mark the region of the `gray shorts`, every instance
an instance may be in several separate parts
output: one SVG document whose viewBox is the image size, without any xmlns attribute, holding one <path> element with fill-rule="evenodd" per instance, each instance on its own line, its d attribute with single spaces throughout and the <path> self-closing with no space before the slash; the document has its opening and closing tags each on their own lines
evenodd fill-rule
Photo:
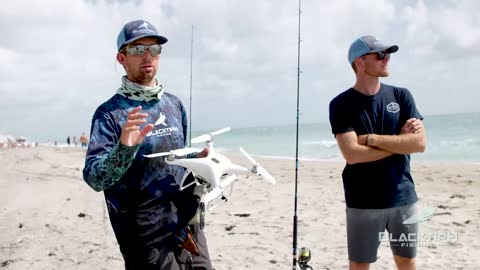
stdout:
<svg viewBox="0 0 480 270">
<path fill-rule="evenodd" d="M 389 241 L 391 249 L 394 255 L 410 258 L 416 257 L 416 248 L 417 244 L 415 240 L 418 233 L 418 223 L 406 225 L 401 223 L 416 213 L 416 204 L 413 204 L 404 206 L 384 209 L 364 209 L 346 208 L 348 252 L 350 261 L 361 263 L 374 263 L 377 259 L 377 251 L 379 246 L 382 241 Z"/>
</svg>

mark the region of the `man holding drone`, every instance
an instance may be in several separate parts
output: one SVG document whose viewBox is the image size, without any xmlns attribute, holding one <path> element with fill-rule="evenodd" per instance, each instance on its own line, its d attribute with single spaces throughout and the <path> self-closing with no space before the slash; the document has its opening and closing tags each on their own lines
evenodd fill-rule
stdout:
<svg viewBox="0 0 480 270">
<path fill-rule="evenodd" d="M 187 128 L 186 113 L 180 100 L 174 95 L 164 92 L 163 87 L 155 77 L 163 44 L 167 42 L 166 38 L 158 34 L 154 26 L 143 20 L 128 22 L 120 32 L 117 39 L 117 61 L 124 67 L 126 74 L 122 79 L 122 83 L 116 94 L 97 108 L 92 121 L 91 136 L 83 172 L 84 179 L 95 191 L 104 191 L 112 226 L 125 261 L 125 269 L 212 269 L 204 234 L 199 225 L 189 225 L 189 221 L 196 214 L 200 199 L 194 195 L 194 187 L 179 191 L 178 184 L 185 171 L 182 167 L 169 165 L 162 159 L 147 159 L 144 155 L 185 147 Z M 205 157 L 209 151 L 205 150 L 195 155 L 199 157 Z"/>
</svg>

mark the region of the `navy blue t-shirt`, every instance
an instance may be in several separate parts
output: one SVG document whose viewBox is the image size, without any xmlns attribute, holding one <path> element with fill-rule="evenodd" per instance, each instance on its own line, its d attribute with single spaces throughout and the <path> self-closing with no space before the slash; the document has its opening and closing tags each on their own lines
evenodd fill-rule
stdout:
<svg viewBox="0 0 480 270">
<path fill-rule="evenodd" d="M 395 135 L 400 134 L 401 128 L 409 118 L 423 119 L 417 109 L 412 95 L 407 89 L 381 84 L 380 90 L 374 96 L 367 96 L 351 88 L 340 94 L 330 102 L 330 121 L 333 135 L 354 131 L 358 135 L 368 134 L 389 135 Z M 410 155 L 394 154 L 388 157 L 372 162 L 353 164 L 346 164 L 342 176 L 347 207 L 366 209 L 381 209 L 411 204 L 417 200 L 414 184 L 410 171 Z"/>
</svg>

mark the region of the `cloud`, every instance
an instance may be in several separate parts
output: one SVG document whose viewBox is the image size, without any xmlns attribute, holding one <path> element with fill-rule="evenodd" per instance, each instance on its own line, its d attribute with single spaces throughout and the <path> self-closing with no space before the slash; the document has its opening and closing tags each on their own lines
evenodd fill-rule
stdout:
<svg viewBox="0 0 480 270">
<path fill-rule="evenodd" d="M 194 25 L 193 92 L 194 129 L 220 128 L 226 125 L 236 127 L 294 123 L 296 114 L 296 95 L 298 8 L 296 1 L 274 0 L 265 1 L 215 0 L 192 1 L 154 0 L 133 1 L 93 0 L 54 0 L 36 1 L 19 0 L 3 3 L 0 12 L 0 93 L 0 114 L 16 116 L 0 119 L 2 131 L 44 140 L 64 137 L 88 131 L 91 117 L 97 106 L 114 94 L 120 83 L 124 70 L 115 60 L 117 34 L 124 23 L 141 18 L 148 20 L 169 39 L 161 56 L 158 77 L 169 91 L 179 96 L 188 108 L 189 95 L 191 26 Z M 348 47 L 356 37 L 372 33 L 384 42 L 398 44 L 401 50 L 392 57 L 390 67 L 392 76 L 384 82 L 407 87 L 412 91 L 423 114 L 478 110 L 471 100 L 478 100 L 480 95 L 476 88 L 475 72 L 480 66 L 480 20 L 478 16 L 480 5 L 477 1 L 395 1 L 391 0 L 345 1 L 302 1 L 301 56 L 301 122 L 327 121 L 329 100 L 352 85 L 355 79 L 346 58 Z M 459 102 L 452 103 L 452 91 L 456 91 Z M 430 99 L 436 95 L 435 103 Z"/>
</svg>

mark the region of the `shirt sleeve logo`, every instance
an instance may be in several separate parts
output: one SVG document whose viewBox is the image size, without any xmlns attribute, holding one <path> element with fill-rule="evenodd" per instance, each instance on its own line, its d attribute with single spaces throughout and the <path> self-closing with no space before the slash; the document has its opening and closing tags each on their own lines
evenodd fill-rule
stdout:
<svg viewBox="0 0 480 270">
<path fill-rule="evenodd" d="M 400 111 L 400 107 L 398 103 L 394 102 L 390 102 L 390 103 L 386 105 L 386 108 L 388 112 L 392 113 L 396 113 Z"/>
</svg>

